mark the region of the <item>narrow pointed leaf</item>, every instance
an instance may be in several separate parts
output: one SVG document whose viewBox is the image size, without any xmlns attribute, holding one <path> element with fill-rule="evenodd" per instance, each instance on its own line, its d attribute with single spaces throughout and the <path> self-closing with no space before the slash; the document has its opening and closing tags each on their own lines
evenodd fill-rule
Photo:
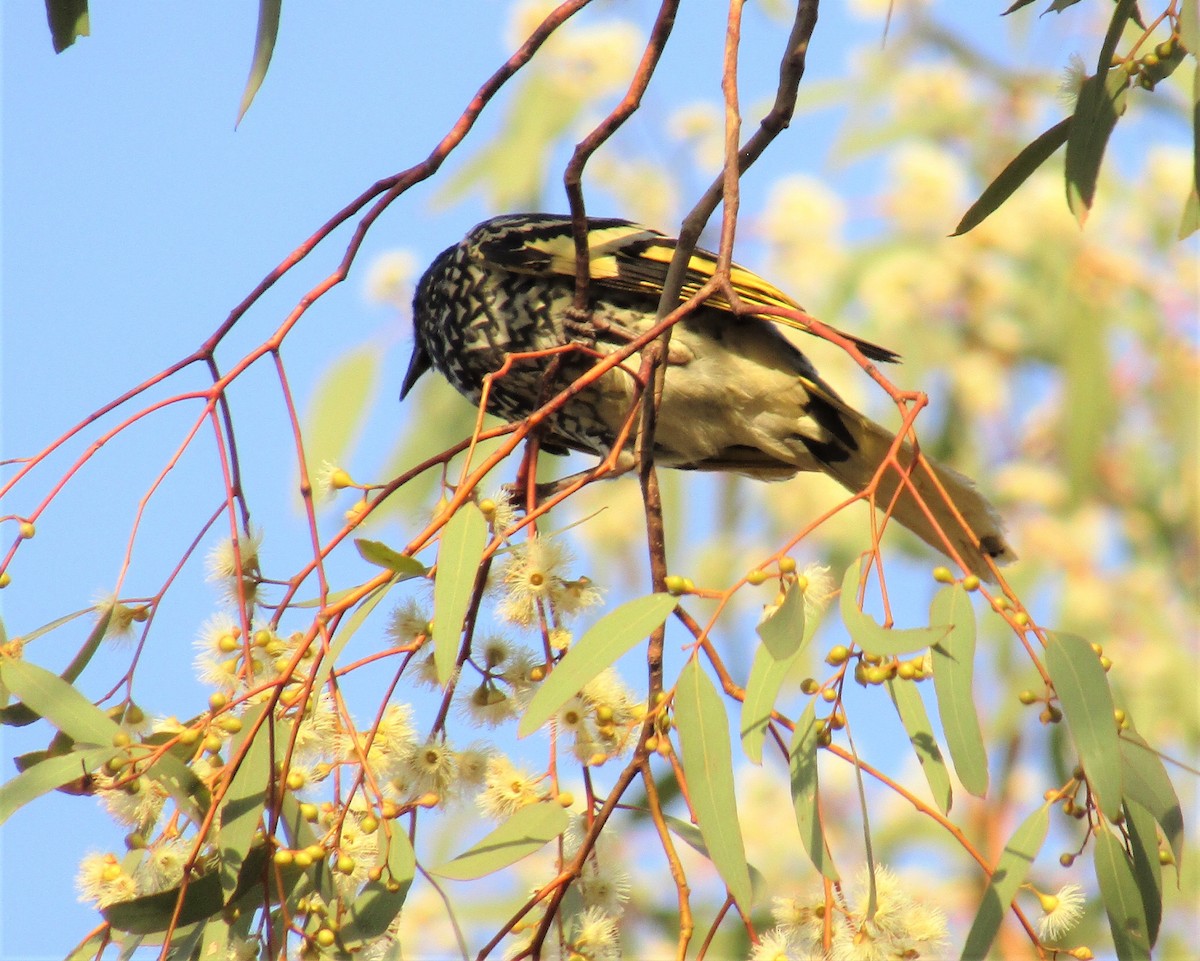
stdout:
<svg viewBox="0 0 1200 961">
<path fill-rule="evenodd" d="M 488 538 L 487 522 L 474 504 L 464 503 L 448 521 L 442 531 L 434 587 L 434 619 L 433 624 L 434 658 L 439 683 L 445 685 L 453 674 L 461 641 L 464 622 L 471 600 L 478 570 Z"/>
<path fill-rule="evenodd" d="M 31 766 L 0 786 L 0 825 L 21 807 L 33 800 L 80 777 L 95 770 L 118 752 L 110 746 L 86 748 L 47 758 Z"/>
<path fill-rule="evenodd" d="M 737 814 L 728 721 L 723 699 L 694 656 L 684 668 L 677 681 L 674 703 L 674 717 L 680 743 L 682 764 L 700 831 L 714 866 L 732 895 L 744 912 L 750 909 L 752 892 L 744 845 Z"/>
<path fill-rule="evenodd" d="M 789 751 L 791 793 L 795 814 L 803 845 L 813 865 L 830 881 L 838 881 L 839 877 L 824 834 L 819 800 L 818 769 L 819 738 L 824 724 L 815 717 L 815 701 L 811 701 L 796 723 Z"/>
<path fill-rule="evenodd" d="M 970 930 L 961 955 L 962 961 L 983 961 L 988 955 L 993 941 L 1005 914 L 1028 875 L 1033 863 L 1045 840 L 1049 824 L 1049 805 L 1043 805 L 1026 818 L 1009 840 L 1002 853 Z"/>
<path fill-rule="evenodd" d="M 634 646 L 647 638 L 650 633 L 662 625 L 677 603 L 670 594 L 657 593 L 629 601 L 601 617 L 572 647 L 536 691 L 518 726 L 518 736 L 524 737 L 538 729 L 590 681 Z"/>
<path fill-rule="evenodd" d="M 935 803 L 943 815 L 948 813 L 952 805 L 952 790 L 948 770 L 928 716 L 918 685 L 912 681 L 894 678 L 886 681 L 887 689 L 918 759 L 929 786 Z"/>
<path fill-rule="evenodd" d="M 938 709 L 954 768 L 964 788 L 970 793 L 981 797 L 986 795 L 989 779 L 986 753 L 973 693 L 973 674 L 976 637 L 975 617 L 968 593 L 961 586 L 953 585 L 940 590 L 931 604 L 930 617 L 932 622 L 950 624 L 948 632 L 931 650 Z"/>
<path fill-rule="evenodd" d="M 698 828 L 690 822 L 668 815 L 664 815 L 664 820 L 669 830 L 680 838 L 690 847 L 704 858 L 711 861 L 711 855 Z M 767 881 L 763 874 L 752 864 L 748 864 L 753 900 L 757 902 L 760 896 L 768 892 Z"/>
<path fill-rule="evenodd" d="M 378 881 L 369 881 L 355 900 L 351 910 L 351 921 L 343 929 L 343 940 L 349 948 L 350 943 L 379 937 L 383 935 L 402 908 L 415 874 L 415 856 L 409 837 L 398 821 L 383 821 L 380 826 L 381 835 L 388 826 L 391 832 L 390 838 L 380 836 L 380 866 L 387 865 L 384 877 Z M 398 890 L 389 890 L 388 882 L 399 885 Z"/>
<path fill-rule="evenodd" d="M 399 553 L 381 542 L 358 537 L 354 542 L 359 553 L 366 561 L 408 578 L 423 575 L 428 568 L 415 558 Z"/>
<path fill-rule="evenodd" d="M 763 744 L 778 695 L 787 676 L 799 658 L 802 648 L 783 660 L 776 660 L 763 644 L 756 648 L 746 687 L 741 712 L 741 738 L 744 752 L 751 761 L 757 764 L 761 763 Z"/>
<path fill-rule="evenodd" d="M 745 754 L 755 764 L 761 763 L 764 739 L 776 701 L 783 684 L 814 635 L 820 622 L 818 618 L 813 618 L 805 622 L 801 642 L 789 656 L 777 660 L 764 645 L 757 645 L 748 678 L 741 713 L 741 738 Z"/>
<path fill-rule="evenodd" d="M 1036 0 L 1015 0 L 1012 4 L 1002 12 L 1001 16 L 1005 16 L 1014 12 L 1032 3 L 1036 2 Z"/>
<path fill-rule="evenodd" d="M 72 660 L 59 676 L 68 683 L 73 684 L 98 650 L 111 621 L 113 610 L 111 605 L 104 609 L 85 642 Z M 21 701 L 7 706 L 0 710 L 0 723 L 10 726 L 27 726 L 41 717 Z M 27 643 L 35 638 L 51 631 L 62 625 L 88 613 L 92 608 L 66 615 L 57 619 L 22 637 Z"/>
<path fill-rule="evenodd" d="M 1092 792 L 1106 818 L 1113 822 L 1120 816 L 1123 785 L 1118 729 L 1114 716 L 1114 702 L 1108 679 L 1097 654 L 1085 639 L 1065 633 L 1047 632 L 1046 666 L 1058 696 L 1069 731 Z"/>
<path fill-rule="evenodd" d="M 1067 143 L 1065 167 L 1067 197 L 1069 206 L 1079 222 L 1083 223 L 1092 204 L 1099 172 L 1106 145 L 1119 117 L 1125 110 L 1125 93 L 1130 83 L 1129 76 L 1122 68 L 1111 69 L 1112 58 L 1123 31 L 1136 6 L 1136 0 L 1117 0 L 1110 23 L 1097 60 L 1096 72 L 1084 82 L 1078 97 Z"/>
<path fill-rule="evenodd" d="M 259 0 L 259 14 L 254 55 L 249 75 L 239 108 L 235 126 L 240 123 L 264 79 L 271 59 L 279 28 L 282 0 Z"/>
<path fill-rule="evenodd" d="M 916 628 L 884 628 L 859 608 L 856 600 L 861 567 L 859 563 L 854 563 L 847 570 L 844 576 L 839 601 L 841 616 L 851 638 L 867 653 L 885 656 L 892 656 L 919 651 L 935 643 L 946 634 L 946 627 L 935 626 Z"/>
<path fill-rule="evenodd" d="M 1120 748 L 1123 771 L 1122 782 L 1126 799 L 1134 801 L 1149 811 L 1161 828 L 1178 866 L 1182 861 L 1184 846 L 1184 825 L 1181 805 L 1161 758 L 1136 732 L 1127 730 L 1120 734 Z"/>
<path fill-rule="evenodd" d="M 1107 915 L 1117 956 L 1120 961 L 1149 961 L 1151 955 L 1147 920 L 1145 914 L 1142 893 L 1139 889 L 1133 866 L 1120 843 L 1108 829 L 1100 828 L 1094 836 L 1094 863 L 1102 901 Z"/>
<path fill-rule="evenodd" d="M 776 660 L 782 660 L 793 654 L 800 648 L 805 636 L 805 619 L 804 592 L 794 580 L 785 593 L 784 600 L 776 609 L 755 628 L 764 645 Z"/>
<path fill-rule="evenodd" d="M 1149 946 L 1153 946 L 1157 940 L 1162 918 L 1162 869 L 1159 859 L 1159 851 L 1154 817 L 1141 805 L 1127 800 L 1124 806 L 1126 814 L 1126 829 L 1129 837 L 1134 875 L 1143 903 L 1143 910 L 1146 918 Z"/>
<path fill-rule="evenodd" d="M 379 349 L 369 344 L 351 349 L 332 363 L 321 378 L 306 411 L 304 436 L 309 479 L 316 480 L 323 462 L 338 463 L 346 460 L 359 433 L 375 391 L 381 361 Z"/>
<path fill-rule="evenodd" d="M 0 682 L 35 713 L 78 742 L 99 745 L 111 744 L 113 736 L 120 730 L 119 725 L 104 712 L 89 701 L 76 689 L 57 675 L 25 660 L 0 655 Z"/>
<path fill-rule="evenodd" d="M 330 643 L 328 652 L 323 658 L 313 682 L 312 689 L 317 692 L 322 690 L 346 645 L 392 588 L 397 583 L 404 578 L 398 576 L 386 584 L 372 591 L 358 606 L 340 627 Z"/>
<path fill-rule="evenodd" d="M 47 16 L 52 36 L 52 42 L 55 53 L 59 53 L 71 46 L 78 37 L 90 35 L 90 28 L 88 8 L 88 0 L 47 0 L 46 5 Z"/>
<path fill-rule="evenodd" d="M 1063 119 L 1037 137 L 1018 153 L 985 189 L 963 216 L 951 236 L 959 236 L 971 230 L 1002 205 L 1009 197 L 1067 141 L 1071 126 L 1071 117 Z"/>
<path fill-rule="evenodd" d="M 486 876 L 510 865 L 536 851 L 566 830 L 569 820 L 567 812 L 553 800 L 527 805 L 469 849 L 443 865 L 429 869 L 430 873 L 456 880 L 470 880 Z"/>
<path fill-rule="evenodd" d="M 231 763 L 248 739 L 252 739 L 221 802 L 221 827 L 216 839 L 221 859 L 220 875 L 222 892 L 228 902 L 237 887 L 242 865 L 251 847 L 252 840 L 261 820 L 272 772 L 269 719 L 255 730 L 255 725 L 267 705 L 255 705 L 242 717 L 243 727 L 230 741 L 229 756 Z M 285 737 L 277 743 L 287 743 Z M 277 740 L 281 732 L 276 731 Z"/>
</svg>

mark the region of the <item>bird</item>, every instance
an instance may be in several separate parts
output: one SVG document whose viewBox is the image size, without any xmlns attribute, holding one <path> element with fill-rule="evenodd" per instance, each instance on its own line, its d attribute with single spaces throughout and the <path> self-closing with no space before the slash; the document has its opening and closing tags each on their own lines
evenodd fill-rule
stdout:
<svg viewBox="0 0 1200 961">
<path fill-rule="evenodd" d="M 486 376 L 511 365 L 490 384 L 485 410 L 511 424 L 525 419 L 605 357 L 652 328 L 677 240 L 649 227 L 616 218 L 588 218 L 586 232 L 589 255 L 588 306 L 583 312 L 574 307 L 576 255 L 570 216 L 520 212 L 487 219 L 437 256 L 417 283 L 413 303 L 414 350 L 401 389 L 402 401 L 431 366 L 477 406 L 482 400 Z M 802 321 L 752 312 L 755 305 L 803 310 L 795 300 L 752 271 L 733 264 L 729 276 L 739 311 L 721 293 L 713 294 L 672 326 L 654 436 L 655 466 L 694 470 L 729 471 L 763 480 L 783 480 L 801 472 L 822 472 L 856 495 L 869 486 L 895 442 L 896 434 L 849 406 L 780 327 L 807 330 Z M 929 458 L 915 462 L 913 445 L 905 440 L 897 454 L 910 483 L 892 466 L 883 472 L 874 492 L 874 504 L 937 550 L 947 554 L 947 540 L 968 572 L 994 582 L 993 566 L 1016 559 L 999 514 L 968 477 Z M 608 457 L 637 400 L 636 356 L 581 388 L 539 425 L 539 448 L 555 454 L 579 452 Z M 688 300 L 717 270 L 717 255 L 698 247 L 690 256 L 680 298 Z M 898 362 L 896 352 L 843 333 L 870 361 Z M 617 457 L 623 470 L 634 465 L 633 440 Z"/>
</svg>

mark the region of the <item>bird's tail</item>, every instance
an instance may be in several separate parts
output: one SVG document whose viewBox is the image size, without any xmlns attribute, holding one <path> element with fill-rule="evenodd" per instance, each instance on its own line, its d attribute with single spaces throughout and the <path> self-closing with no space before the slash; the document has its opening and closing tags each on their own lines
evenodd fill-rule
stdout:
<svg viewBox="0 0 1200 961">
<path fill-rule="evenodd" d="M 897 451 L 898 470 L 894 462 L 882 470 L 873 497 L 874 504 L 934 548 L 951 556 L 951 546 L 967 570 L 989 581 L 995 580 L 986 559 L 1002 565 L 1017 559 L 1006 539 L 1002 522 L 996 509 L 984 498 L 970 478 L 925 456 L 917 462 L 912 446 L 905 441 Z M 854 494 L 862 491 L 870 485 L 894 445 L 895 434 L 844 404 L 836 397 L 826 395 L 814 400 L 820 406 L 830 405 L 817 419 L 834 428 L 829 443 L 806 443 L 825 471 Z"/>
</svg>

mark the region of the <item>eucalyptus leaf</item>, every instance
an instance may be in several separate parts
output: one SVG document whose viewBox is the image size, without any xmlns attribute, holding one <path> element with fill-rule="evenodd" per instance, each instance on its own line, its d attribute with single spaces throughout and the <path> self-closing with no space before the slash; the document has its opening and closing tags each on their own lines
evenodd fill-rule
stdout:
<svg viewBox="0 0 1200 961">
<path fill-rule="evenodd" d="M 442 529 L 434 586 L 434 612 L 433 627 L 434 657 L 438 681 L 443 685 L 448 683 L 455 668 L 465 620 L 474 590 L 478 570 L 488 539 L 487 523 L 475 504 L 463 503 Z"/>
<path fill-rule="evenodd" d="M 824 833 L 819 800 L 818 769 L 818 754 L 823 723 L 815 717 L 815 701 L 811 701 L 796 723 L 789 752 L 791 792 L 795 814 L 802 841 L 810 860 L 822 875 L 834 882 L 840 880 Z"/>
<path fill-rule="evenodd" d="M 52 37 L 52 42 L 55 53 L 60 53 L 73 44 L 78 37 L 90 35 L 90 25 L 88 7 L 88 0 L 46 0 L 46 11 Z"/>
<path fill-rule="evenodd" d="M 359 553 L 364 560 L 403 576 L 403 579 L 424 575 L 427 570 L 424 564 L 412 557 L 398 552 L 379 541 L 357 538 L 354 542 Z"/>
<path fill-rule="evenodd" d="M 805 636 L 805 614 L 804 591 L 794 580 L 788 587 L 781 604 L 756 626 L 756 630 L 764 645 L 775 659 L 782 660 L 793 654 L 800 648 Z"/>
<path fill-rule="evenodd" d="M 943 815 L 948 813 L 952 805 L 952 789 L 948 770 L 924 705 L 918 685 L 912 681 L 893 677 L 886 682 L 887 689 L 918 759 L 931 791 L 934 802 Z"/>
<path fill-rule="evenodd" d="M 259 13 L 254 54 L 249 74 L 239 108 L 235 126 L 240 123 L 264 80 L 271 59 L 279 28 L 282 0 L 259 0 Z"/>
<path fill-rule="evenodd" d="M 1149 961 L 1151 946 L 1143 898 L 1133 866 L 1122 845 L 1110 831 L 1102 827 L 1094 833 L 1093 858 L 1102 901 L 1107 915 L 1114 944 L 1119 961 Z"/>
<path fill-rule="evenodd" d="M 24 770 L 0 786 L 0 824 L 4 823 L 10 816 L 27 803 L 80 777 L 97 769 L 116 753 L 116 749 L 109 746 L 77 749 L 69 753 L 46 758 Z"/>
<path fill-rule="evenodd" d="M 681 759 L 688 790 L 700 831 L 714 866 L 743 912 L 749 912 L 752 891 L 745 851 L 737 814 L 728 721 L 723 699 L 694 656 L 684 668 L 675 684 L 674 719 L 681 749 Z"/>
<path fill-rule="evenodd" d="M 1182 862 L 1184 847 L 1184 821 L 1180 802 L 1161 758 L 1139 734 L 1130 729 L 1120 733 L 1120 749 L 1123 772 L 1122 783 L 1126 799 L 1134 801 L 1150 812 L 1161 828 L 1177 864 Z"/>
<path fill-rule="evenodd" d="M 1025 881 L 1036 857 L 1045 841 L 1049 825 L 1049 804 L 1044 804 L 1025 819 L 1008 841 L 999 859 L 967 937 L 961 956 L 962 961 L 985 961 L 1003 918 L 1021 886 Z"/>
<path fill-rule="evenodd" d="M 471 880 L 492 874 L 539 850 L 567 829 L 569 818 L 567 813 L 556 801 L 546 801 L 528 805 L 519 809 L 507 820 L 470 848 L 444 864 L 429 869 L 430 873 L 455 880 Z"/>
<path fill-rule="evenodd" d="M 588 683 L 625 653 L 662 625 L 678 602 L 670 594 L 658 593 L 631 600 L 607 613 L 584 633 L 536 690 L 518 726 L 518 736 L 523 737 L 537 730 Z"/>
<path fill-rule="evenodd" d="M 1157 940 L 1162 918 L 1163 902 L 1162 869 L 1159 858 L 1159 851 L 1154 817 L 1149 811 L 1135 802 L 1126 800 L 1124 807 L 1126 816 L 1125 825 L 1130 849 L 1135 880 L 1142 899 L 1149 943 L 1152 947 Z"/>
<path fill-rule="evenodd" d="M 304 436 L 309 478 L 316 478 L 322 462 L 337 463 L 346 459 L 361 428 L 373 397 L 381 363 L 381 353 L 374 344 L 365 344 L 349 350 L 331 364 L 316 387 L 306 413 Z M 266 6 L 279 0 L 260 0 L 260 32 L 262 28 L 261 18 Z"/>
<path fill-rule="evenodd" d="M 1123 794 L 1122 763 L 1117 724 L 1114 718 L 1115 705 L 1107 676 L 1095 651 L 1085 639 L 1060 632 L 1046 632 L 1046 666 L 1058 696 L 1068 728 L 1093 795 L 1105 817 L 1112 821 L 1119 819 Z"/>
<path fill-rule="evenodd" d="M 235 758 L 246 748 L 221 802 L 220 829 L 214 840 L 220 852 L 221 862 L 220 876 L 222 892 L 229 899 L 237 887 L 242 864 L 250 849 L 252 840 L 262 818 L 268 790 L 273 777 L 271 747 L 270 717 L 259 726 L 258 722 L 268 705 L 260 704 L 249 708 L 242 718 L 243 728 L 232 737 L 229 746 L 229 764 L 235 763 Z"/>
<path fill-rule="evenodd" d="M 861 562 L 856 562 L 848 568 L 843 578 L 839 602 L 839 607 L 843 621 L 851 637 L 865 652 L 882 656 L 892 656 L 919 651 L 936 643 L 946 634 L 946 627 L 934 626 L 914 628 L 885 628 L 858 607 L 857 600 L 858 585 L 861 573 Z"/>
<path fill-rule="evenodd" d="M 1022 184 L 1067 142 L 1071 126 L 1071 118 L 1067 117 L 1049 128 L 1028 144 L 994 179 L 965 213 L 951 236 L 959 236 L 971 230 L 1002 205 Z"/>
<path fill-rule="evenodd" d="M 939 591 L 931 602 L 930 621 L 951 625 L 944 637 L 931 648 L 935 688 L 940 717 L 954 768 L 964 788 L 970 793 L 981 797 L 986 795 L 989 781 L 987 756 L 973 692 L 973 679 L 976 632 L 975 618 L 969 595 L 960 585 L 951 585 Z"/>
</svg>

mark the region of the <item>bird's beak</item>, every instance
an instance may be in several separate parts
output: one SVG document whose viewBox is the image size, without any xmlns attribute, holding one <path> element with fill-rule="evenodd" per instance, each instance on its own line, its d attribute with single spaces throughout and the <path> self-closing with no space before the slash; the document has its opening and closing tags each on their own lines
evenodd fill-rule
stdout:
<svg viewBox="0 0 1200 961">
<path fill-rule="evenodd" d="M 418 340 L 414 345 L 413 353 L 405 376 L 402 385 L 400 396 L 401 401 L 405 398 L 422 374 L 431 368 L 431 358 Z"/>
</svg>

